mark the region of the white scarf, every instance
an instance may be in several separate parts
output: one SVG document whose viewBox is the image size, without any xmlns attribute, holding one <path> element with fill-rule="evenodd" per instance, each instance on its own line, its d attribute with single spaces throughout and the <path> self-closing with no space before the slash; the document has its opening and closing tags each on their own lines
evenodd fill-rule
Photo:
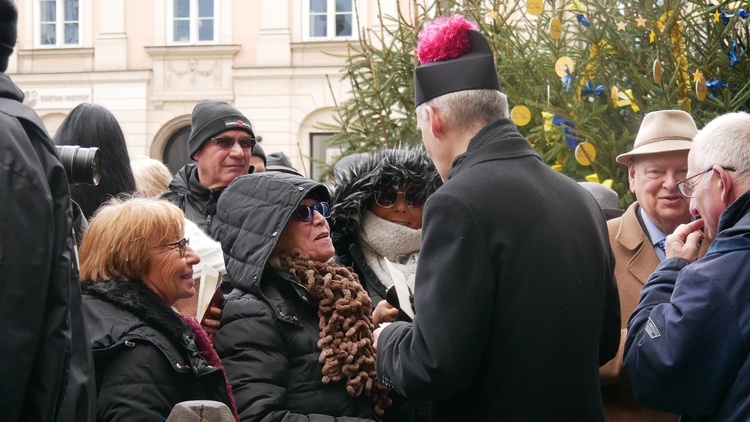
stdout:
<svg viewBox="0 0 750 422">
<path fill-rule="evenodd" d="M 386 289 L 394 283 L 386 262 L 386 258 L 390 261 L 392 266 L 403 273 L 405 281 L 409 279 L 416 271 L 418 254 L 421 247 L 421 229 L 414 229 L 390 222 L 377 216 L 368 210 L 365 210 L 359 233 L 360 245 L 364 253 L 366 262 Z"/>
</svg>

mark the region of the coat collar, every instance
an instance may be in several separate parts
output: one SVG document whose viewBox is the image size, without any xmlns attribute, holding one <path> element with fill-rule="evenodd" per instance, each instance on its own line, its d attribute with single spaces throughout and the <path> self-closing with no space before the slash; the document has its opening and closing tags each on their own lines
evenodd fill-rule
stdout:
<svg viewBox="0 0 750 422">
<path fill-rule="evenodd" d="M 620 222 L 618 231 L 615 237 L 617 242 L 632 253 L 630 260 L 625 264 L 629 272 L 640 282 L 644 284 L 652 272 L 659 264 L 660 260 L 637 218 L 636 212 L 639 212 L 639 205 L 637 201 L 628 207 L 624 214 L 620 218 Z"/>
<path fill-rule="evenodd" d="M 482 162 L 525 157 L 534 157 L 541 160 L 528 141 L 519 133 L 515 125 L 508 119 L 499 119 L 482 128 L 470 141 L 466 152 L 456 157 L 448 176 L 449 180 L 463 169 Z"/>
</svg>

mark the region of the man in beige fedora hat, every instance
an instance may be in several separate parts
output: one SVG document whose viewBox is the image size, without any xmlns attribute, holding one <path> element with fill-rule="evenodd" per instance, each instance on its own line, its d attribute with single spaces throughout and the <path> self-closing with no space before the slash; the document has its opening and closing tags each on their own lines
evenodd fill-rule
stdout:
<svg viewBox="0 0 750 422">
<path fill-rule="evenodd" d="M 628 166 L 629 187 L 636 197 L 636 202 L 629 206 L 622 216 L 608 221 L 610 243 L 616 258 L 615 274 L 620 294 L 622 339 L 617 356 L 600 369 L 603 401 L 607 420 L 628 421 L 678 421 L 678 416 L 654 411 L 639 405 L 632 393 L 623 373 L 623 348 L 628 320 L 638 303 L 641 289 L 652 272 L 664 258 L 663 240 L 680 225 L 690 221 L 689 200 L 680 194 L 676 183 L 686 178 L 688 168 L 687 161 L 688 153 L 692 146 L 692 138 L 699 132 L 691 115 L 681 110 L 652 111 L 644 117 L 634 143 L 633 151 L 616 156 L 617 162 Z M 701 250 L 701 257 L 708 246 L 704 244 Z"/>
</svg>

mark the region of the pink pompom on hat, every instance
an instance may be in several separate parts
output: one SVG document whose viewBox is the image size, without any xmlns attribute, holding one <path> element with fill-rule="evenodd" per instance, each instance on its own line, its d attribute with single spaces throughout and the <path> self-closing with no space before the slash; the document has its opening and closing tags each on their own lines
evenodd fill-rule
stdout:
<svg viewBox="0 0 750 422">
<path fill-rule="evenodd" d="M 415 69 L 415 107 L 434 98 L 453 92 L 478 89 L 488 89 L 501 91 L 493 54 L 487 39 L 479 32 L 477 25 L 458 14 L 447 17 L 439 17 L 422 29 L 418 36 L 417 54 L 421 65 Z"/>
</svg>

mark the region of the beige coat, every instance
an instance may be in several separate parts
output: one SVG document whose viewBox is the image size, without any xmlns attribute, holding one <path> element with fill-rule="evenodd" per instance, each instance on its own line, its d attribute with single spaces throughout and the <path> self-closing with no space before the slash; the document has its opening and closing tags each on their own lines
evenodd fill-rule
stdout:
<svg viewBox="0 0 750 422">
<path fill-rule="evenodd" d="M 639 209 L 638 203 L 634 202 L 621 217 L 608 221 L 608 225 L 610 244 L 616 259 L 615 275 L 619 289 L 621 316 L 621 341 L 617 356 L 600 369 L 600 376 L 606 421 L 651 422 L 678 421 L 679 416 L 655 411 L 639 405 L 631 392 L 623 373 L 623 354 L 628 320 L 638 304 L 641 290 L 650 275 L 656 268 L 660 261 L 652 245 L 637 219 L 636 213 Z M 709 242 L 704 242 L 699 253 L 701 257 L 705 254 Z"/>
</svg>

